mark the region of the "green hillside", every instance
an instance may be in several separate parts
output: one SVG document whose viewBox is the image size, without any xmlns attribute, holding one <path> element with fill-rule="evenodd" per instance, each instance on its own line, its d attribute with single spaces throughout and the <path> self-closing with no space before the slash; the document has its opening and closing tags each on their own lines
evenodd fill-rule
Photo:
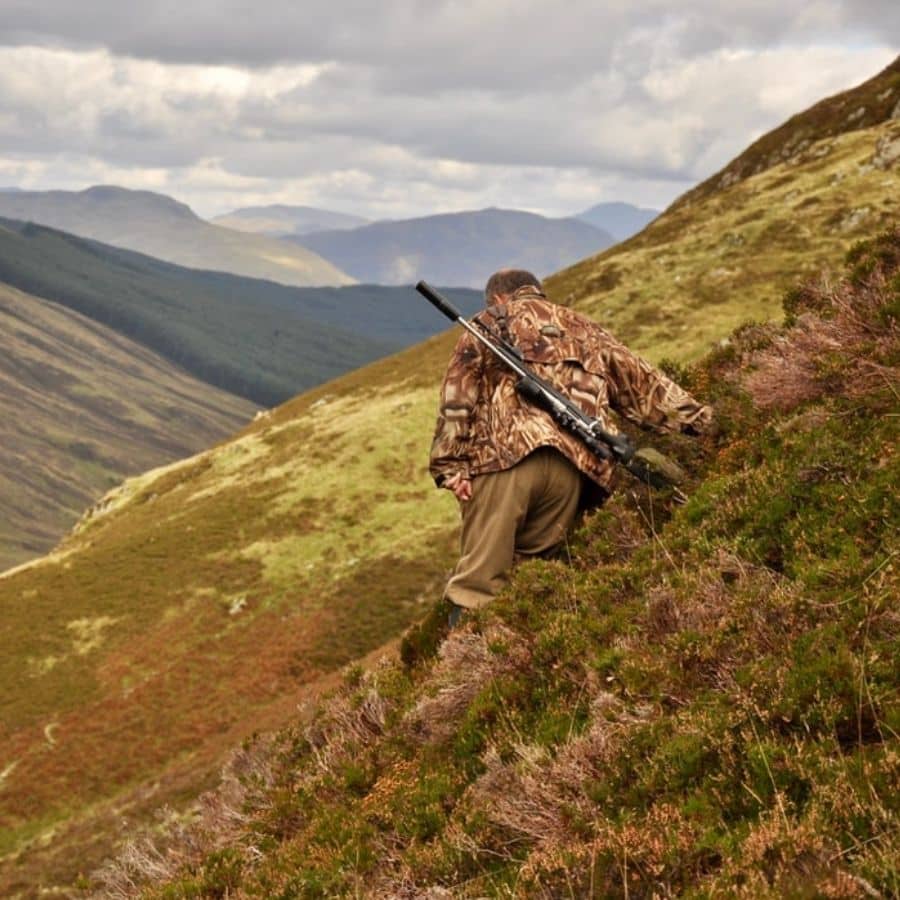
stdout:
<svg viewBox="0 0 900 900">
<path fill-rule="evenodd" d="M 442 326 L 422 309 L 409 310 L 409 291 L 369 286 L 338 288 L 290 288 L 266 281 L 182 268 L 148 257 L 33 224 L 0 219 L 0 282 L 66 306 L 139 342 L 204 381 L 265 406 L 275 405 L 300 392 L 436 332 Z M 454 292 L 464 308 L 473 309 L 478 301 L 475 292 Z"/>
<path fill-rule="evenodd" d="M 347 671 L 343 686 L 309 724 L 244 744 L 233 756 L 221 786 L 188 818 L 136 840 L 95 876 L 109 893 L 143 884 L 146 898 L 213 897 L 897 897 L 900 890 L 900 628 L 895 600 L 900 596 L 897 419 L 900 402 L 900 228 L 853 253 L 849 279 L 829 289 L 812 284 L 787 296 L 788 329 L 748 326 L 682 378 L 716 404 L 723 431 L 694 466 L 700 478 L 687 505 L 679 508 L 633 487 L 584 522 L 565 562 L 529 561 L 502 596 L 433 652 L 419 638 L 399 660 Z"/>
<path fill-rule="evenodd" d="M 247 734 L 297 720 L 297 708 L 320 678 L 390 640 L 431 606 L 455 550 L 456 512 L 451 495 L 435 491 L 425 471 L 439 383 L 454 336 L 444 335 L 315 389 L 285 404 L 218 448 L 131 481 L 106 498 L 54 555 L 0 581 L 5 647 L 0 659 L 0 759 L 4 770 L 0 835 L 0 892 L 25 894 L 68 884 L 107 855 L 126 817 L 132 829 L 168 803 L 177 810 L 213 780 L 217 765 Z M 780 293 L 804 273 L 839 264 L 846 248 L 865 228 L 857 213 L 831 227 L 821 211 L 856 209 L 857 198 L 866 198 L 870 228 L 890 213 L 883 204 L 897 195 L 896 121 L 887 121 L 824 142 L 780 172 L 768 170 L 722 190 L 686 212 L 676 206 L 629 243 L 549 279 L 551 294 L 593 314 L 649 358 L 694 359 L 743 319 L 780 315 Z M 616 684 L 616 649 L 628 634 L 640 573 L 662 589 L 669 554 L 688 575 L 707 569 L 676 542 L 697 533 L 697 552 L 727 544 L 696 504 L 721 505 L 739 519 L 742 480 L 728 481 L 726 466 L 693 499 L 696 521 L 678 517 L 670 533 L 647 543 L 640 512 L 622 510 L 630 529 L 604 550 L 601 521 L 581 552 L 598 564 L 633 549 L 639 564 L 622 588 L 622 617 L 604 608 L 602 583 L 588 587 L 593 565 L 572 575 L 572 593 L 557 591 L 565 570 L 550 569 L 545 594 L 540 569 L 522 573 L 544 611 L 524 612 L 548 627 L 524 630 L 554 643 L 554 608 L 589 598 L 611 641 L 607 662 L 593 667 L 603 684 Z M 503 723 L 505 716 L 482 697 L 471 712 L 471 750 L 446 793 L 439 784 L 409 792 L 410 802 L 431 825 L 411 826 L 426 857 L 456 801 L 453 792 L 475 777 L 481 714 Z M 753 456 L 755 422 L 747 401 L 732 401 L 726 390 L 721 397 L 732 420 L 721 466 L 734 454 L 735 472 L 767 474 L 767 490 L 796 483 Z M 790 529 L 786 499 L 758 526 L 753 550 L 732 547 L 741 565 L 753 565 L 748 590 L 777 569 L 763 538 Z M 561 734 L 582 735 L 589 719 L 583 700 L 568 704 L 564 722 L 542 724 L 550 749 Z M 840 469 L 830 449 L 822 479 L 811 461 L 803 485 L 855 483 L 858 455 Z M 345 844 L 322 826 L 322 844 L 308 843 L 314 866 L 330 855 L 346 864 Z M 728 367 L 694 375 L 693 389 L 703 398 L 725 391 Z M 276 809 L 271 815 L 277 835 L 259 828 L 260 844 L 272 849 L 304 824 L 285 825 Z M 818 200 L 785 208 L 788 175 Z M 348 782 L 368 794 L 369 772 L 348 773 L 349 782 L 334 781 L 338 811 Z M 865 425 L 872 447 L 894 420 L 884 415 Z M 229 878 L 233 859 L 226 853 L 203 868 Z M 738 240 L 721 243 L 738 216 L 752 214 Z M 534 658 L 539 672 L 555 672 L 551 647 Z M 325 862 L 312 876 L 328 887 L 347 874 L 324 871 Z M 697 639 L 677 638 L 702 659 L 707 631 Z M 720 246 L 727 247 L 727 279 L 712 263 Z M 404 832 L 395 857 L 412 865 Z M 719 353 L 738 355 L 751 347 L 737 340 Z M 416 762 L 395 773 L 399 785 L 416 772 Z M 692 702 L 686 693 L 647 702 Z M 379 833 L 390 846 L 394 819 Z M 397 690 L 406 696 L 406 675 L 397 675 Z M 658 525 L 664 512 L 654 505 L 650 522 Z M 837 424 L 854 421 L 843 406 Z M 284 809 L 295 815 L 287 785 Z M 275 855 L 274 896 L 281 884 Z M 586 625 L 584 640 L 602 640 Z M 369 844 L 358 844 L 364 865 Z M 858 509 L 852 498 L 841 516 Z M 859 560 L 876 559 L 868 546 Z M 756 779 L 747 785 L 764 799 Z M 626 705 L 626 719 L 642 709 Z M 235 875 L 248 886 L 253 873 Z"/>
<path fill-rule="evenodd" d="M 864 130 L 892 119 L 900 119 L 900 56 L 880 73 L 860 85 L 823 100 L 786 121 L 783 125 L 765 134 L 721 170 L 679 198 L 675 207 L 689 206 L 743 180 L 784 163 L 803 162 L 814 144 L 824 139 L 837 137 L 855 130 Z"/>
<path fill-rule="evenodd" d="M 229 272 L 253 278 L 271 279 L 284 284 L 298 286 L 350 284 L 352 279 L 325 260 L 304 248 L 263 235 L 246 233 L 211 224 L 197 217 L 189 207 L 165 195 L 105 185 L 78 191 L 18 191 L 0 193 L 0 216 L 32 222 L 142 253 L 183 266 Z"/>
<path fill-rule="evenodd" d="M 720 173 L 676 202 L 641 233 L 548 279 L 551 295 L 594 316 L 622 338 L 653 349 L 659 357 L 698 358 L 710 344 L 747 319 L 765 320 L 779 317 L 781 297 L 800 274 L 813 275 L 832 265 L 852 244 L 895 221 L 900 209 L 900 116 L 894 114 L 900 101 L 900 58 L 879 75 L 860 86 L 815 106 L 762 138 Z"/>
<path fill-rule="evenodd" d="M 226 437 L 252 418 L 255 405 L 197 380 L 140 345 L 72 311 L 0 284 L 0 571 L 49 551 L 92 503 L 127 476 L 148 470 L 161 462 L 191 454 Z"/>
</svg>

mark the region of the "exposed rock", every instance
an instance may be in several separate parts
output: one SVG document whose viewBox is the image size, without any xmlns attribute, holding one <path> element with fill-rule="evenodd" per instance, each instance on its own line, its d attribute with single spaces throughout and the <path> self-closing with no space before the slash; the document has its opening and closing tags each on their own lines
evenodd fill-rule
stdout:
<svg viewBox="0 0 900 900">
<path fill-rule="evenodd" d="M 839 230 L 844 231 L 851 231 L 856 229 L 868 219 L 871 213 L 871 209 L 867 206 L 863 206 L 849 211 L 841 220 L 838 225 Z"/>
<path fill-rule="evenodd" d="M 877 142 L 876 151 L 872 161 L 873 165 L 881 169 L 887 169 L 892 167 L 900 157 L 900 133 L 893 134 L 885 135 Z"/>
<path fill-rule="evenodd" d="M 737 172 L 731 171 L 727 171 L 722 176 L 719 183 L 719 187 L 724 190 L 741 180 L 740 176 Z"/>
</svg>

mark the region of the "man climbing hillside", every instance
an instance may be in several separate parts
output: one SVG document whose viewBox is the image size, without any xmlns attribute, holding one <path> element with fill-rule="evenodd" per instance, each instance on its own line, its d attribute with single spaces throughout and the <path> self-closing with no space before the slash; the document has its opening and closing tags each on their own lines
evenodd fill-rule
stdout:
<svg viewBox="0 0 900 900">
<path fill-rule="evenodd" d="M 611 492 L 613 464 L 594 455 L 578 438 L 560 429 L 550 415 L 521 396 L 516 389 L 516 376 L 466 331 L 455 346 L 442 386 L 439 412 L 429 467 L 437 485 L 452 491 L 462 506 L 461 556 L 444 590 L 451 607 L 450 622 L 455 625 L 463 610 L 480 607 L 489 602 L 504 583 L 516 558 L 549 554 L 560 546 L 580 506 L 600 505 Z M 485 286 L 486 309 L 476 317 L 518 349 L 526 365 L 613 433 L 610 408 L 641 426 L 664 432 L 698 433 L 709 425 L 713 414 L 657 369 L 638 357 L 590 319 L 548 301 L 537 278 L 527 271 L 508 269 L 493 274 Z"/>
</svg>

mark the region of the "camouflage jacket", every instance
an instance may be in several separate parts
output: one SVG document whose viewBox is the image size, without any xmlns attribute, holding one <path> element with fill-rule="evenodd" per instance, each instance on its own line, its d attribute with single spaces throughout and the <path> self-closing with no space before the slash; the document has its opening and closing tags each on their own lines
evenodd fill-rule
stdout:
<svg viewBox="0 0 900 900">
<path fill-rule="evenodd" d="M 711 408 L 701 405 L 665 375 L 634 354 L 594 322 L 569 309 L 549 302 L 533 288 L 522 288 L 505 305 L 488 308 L 475 316 L 518 348 L 531 371 L 554 386 L 610 432 L 618 431 L 610 418 L 610 408 L 639 425 L 663 432 L 699 432 L 712 420 Z M 466 331 L 455 346 L 442 386 L 438 418 L 431 452 L 430 471 L 438 486 L 458 471 L 470 478 L 511 467 L 540 446 L 557 448 L 597 485 L 609 492 L 614 465 L 593 455 L 577 438 L 561 430 L 547 413 L 520 396 L 515 389 L 517 376 Z"/>
</svg>

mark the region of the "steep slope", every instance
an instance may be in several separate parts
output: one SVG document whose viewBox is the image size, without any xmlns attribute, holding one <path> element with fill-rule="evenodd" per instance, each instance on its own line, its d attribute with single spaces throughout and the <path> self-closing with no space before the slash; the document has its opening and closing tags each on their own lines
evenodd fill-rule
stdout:
<svg viewBox="0 0 900 900">
<path fill-rule="evenodd" d="M 675 206 L 690 205 L 738 182 L 784 163 L 801 162 L 808 157 L 813 144 L 857 130 L 864 130 L 891 120 L 900 119 L 900 56 L 895 61 L 875 76 L 860 85 L 823 100 L 791 118 L 781 126 L 765 134 L 721 170 L 681 197 Z"/>
<path fill-rule="evenodd" d="M 274 405 L 303 390 L 436 332 L 441 324 L 419 306 L 410 311 L 410 292 L 387 288 L 349 286 L 345 288 L 290 288 L 270 282 L 188 269 L 39 226 L 0 219 L 0 280 L 33 294 L 58 302 L 113 328 L 143 344 L 210 383 L 263 405 Z M 480 301 L 473 292 L 455 294 L 464 309 L 475 309 Z"/>
<path fill-rule="evenodd" d="M 695 358 L 714 340 L 747 319 L 765 320 L 780 315 L 780 299 L 798 271 L 813 273 L 840 258 L 853 242 L 890 223 L 900 211 L 900 58 L 878 76 L 799 115 L 761 139 L 722 171 L 729 177 L 715 176 L 677 201 L 639 235 L 552 277 L 548 287 L 558 300 L 578 306 L 630 340 L 655 347 L 660 355 Z"/>
<path fill-rule="evenodd" d="M 575 219 L 553 219 L 513 210 L 488 209 L 479 211 L 438 215 L 401 221 L 379 222 L 349 231 L 331 231 L 303 235 L 292 239 L 322 255 L 361 281 L 385 284 L 411 284 L 423 277 L 435 283 L 481 288 L 491 273 L 502 266 L 523 266 L 542 276 L 613 243 L 611 235 Z"/>
<path fill-rule="evenodd" d="M 575 217 L 609 233 L 618 241 L 624 240 L 641 230 L 660 214 L 661 210 L 638 207 L 631 204 L 619 202 L 608 202 L 598 204 L 576 215 Z"/>
<path fill-rule="evenodd" d="M 155 805 L 179 803 L 209 780 L 212 766 L 235 736 L 288 715 L 296 692 L 318 674 L 378 645 L 427 607 L 452 557 L 456 515 L 451 497 L 433 492 L 425 468 L 439 379 L 454 337 L 446 334 L 293 400 L 218 450 L 128 483 L 53 556 L 0 582 L 0 604 L 9 612 L 3 678 L 7 688 L 1 758 L 15 764 L 3 780 L 9 810 L 0 826 L 4 886 L 67 883 L 104 851 L 124 810 L 134 822 Z M 615 251 L 548 280 L 553 296 L 599 314 L 602 321 L 652 359 L 697 357 L 711 342 L 726 339 L 728 323 L 776 311 L 775 296 L 800 273 L 836 263 L 863 226 L 851 217 L 842 231 L 827 219 L 863 198 L 872 225 L 891 212 L 884 203 L 896 197 L 895 123 L 887 123 L 830 140 L 779 173 L 766 172 L 717 193 L 689 214 L 677 209 Z M 755 276 L 730 288 L 708 263 L 739 206 L 765 224 L 748 239 L 725 242 L 729 266 Z M 676 290 L 683 280 L 701 288 L 715 286 L 679 308 L 677 323 L 659 319 L 659 285 Z M 818 202 L 797 203 L 779 177 L 798 181 Z M 426 816 L 441 809 L 441 795 L 410 794 Z M 603 297 L 615 289 L 626 302 L 609 308 Z M 611 261 L 628 267 L 617 286 Z M 46 624 L 40 634 L 28 625 L 37 613 Z M 133 602 L 133 583 L 141 577 L 141 602 Z M 800 236 L 784 242 L 783 222 Z M 75 642 L 86 627 L 97 641 Z"/>
<path fill-rule="evenodd" d="M 127 896 L 145 878 L 143 896 L 570 897 L 890 897 L 900 892 L 900 624 L 895 601 L 900 594 L 897 426 L 900 350 L 900 228 L 854 253 L 850 279 L 829 289 L 813 284 L 787 298 L 790 329 L 746 328 L 686 378 L 714 394 L 724 430 L 702 482 L 682 509 L 627 491 L 588 521 L 573 546 L 571 563 L 536 561 L 522 565 L 508 592 L 443 643 L 438 658 L 386 662 L 368 674 L 349 670 L 343 688 L 307 728 L 295 728 L 237 750 L 220 791 L 207 797 L 194 822 L 139 841 L 98 875 L 112 896 Z"/>
<path fill-rule="evenodd" d="M 318 231 L 356 228 L 368 224 L 369 220 L 358 216 L 305 206 L 276 204 L 265 206 L 244 207 L 216 217 L 211 220 L 213 224 L 238 230 L 278 237 L 288 235 L 298 235 Z"/>
<path fill-rule="evenodd" d="M 0 571 L 48 551 L 74 523 L 86 507 L 125 477 L 195 452 L 231 434 L 251 418 L 255 410 L 253 404 L 199 381 L 140 345 L 72 311 L 0 284 L 0 553 Z"/>
<path fill-rule="evenodd" d="M 101 502 L 57 552 L 27 568 L 0 578 L 4 625 L 0 672 L 4 713 L 0 725 L 0 757 L 7 767 L 0 820 L 1 893 L 63 883 L 100 860 L 123 815 L 132 820 L 205 785 L 222 754 L 248 731 L 269 727 L 291 716 L 306 685 L 391 638 L 422 613 L 439 584 L 453 549 L 454 517 L 450 496 L 433 497 L 427 482 L 423 449 L 433 422 L 434 374 L 446 352 L 446 338 L 439 338 L 311 392 L 260 419 L 229 444 L 130 481 Z"/>
<path fill-rule="evenodd" d="M 897 217 L 900 186 L 897 161 L 900 154 L 900 121 L 889 122 L 814 143 L 802 158 L 781 164 L 688 205 L 676 204 L 638 235 L 610 250 L 555 275 L 548 283 L 550 293 L 586 311 L 623 336 L 657 348 L 661 355 L 696 357 L 714 340 L 747 319 L 765 320 L 779 315 L 780 297 L 789 286 L 792 264 L 811 274 L 829 265 L 857 240 Z"/>
<path fill-rule="evenodd" d="M 291 285 L 337 285 L 350 283 L 352 279 L 313 253 L 275 239 L 212 225 L 199 218 L 186 206 L 166 196 L 145 191 L 134 191 L 112 186 L 97 186 L 78 192 L 61 191 L 0 193 L 0 216 L 33 222 L 149 255 L 188 267 L 229 272 L 256 278 L 265 278 Z"/>
</svg>

